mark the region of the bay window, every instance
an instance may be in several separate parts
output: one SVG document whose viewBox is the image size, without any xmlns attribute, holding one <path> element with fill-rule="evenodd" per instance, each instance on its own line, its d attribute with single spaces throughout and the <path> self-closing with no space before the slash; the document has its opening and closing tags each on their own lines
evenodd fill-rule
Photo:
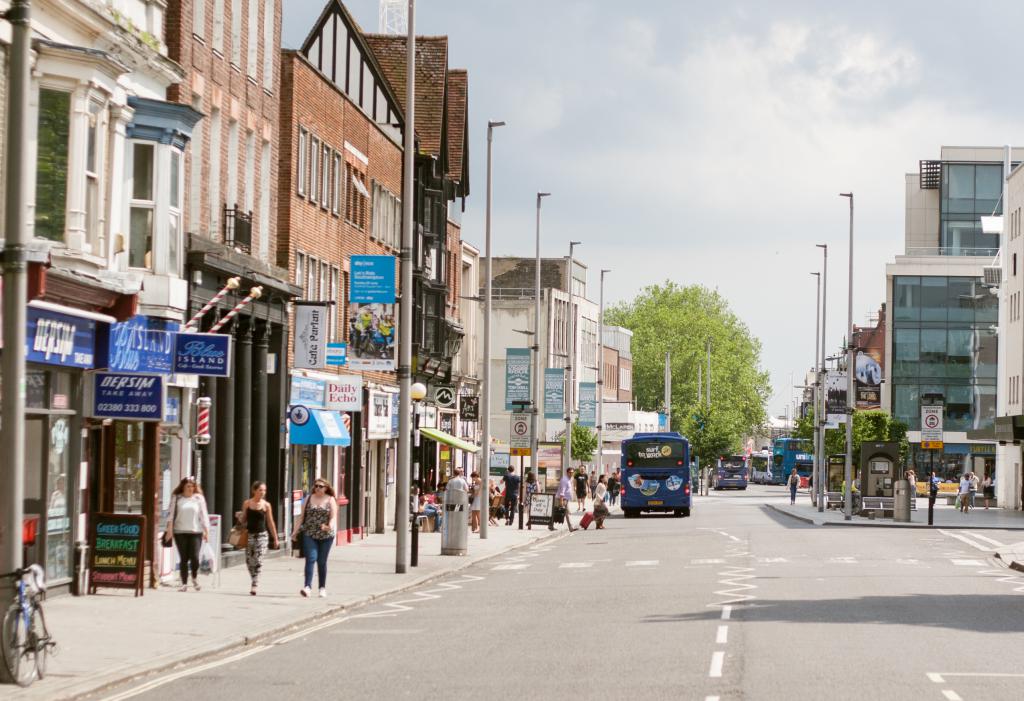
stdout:
<svg viewBox="0 0 1024 701">
<path fill-rule="evenodd" d="M 135 143 L 132 148 L 132 182 L 129 221 L 129 267 L 152 269 L 153 233 L 155 201 L 154 188 L 155 145 L 150 143 Z"/>
<path fill-rule="evenodd" d="M 183 242 L 182 210 L 183 200 L 183 150 L 174 146 L 148 141 L 129 141 L 126 163 L 127 176 L 130 180 L 130 198 L 127 204 L 128 236 L 127 247 L 129 268 L 177 276 L 181 274 Z"/>
</svg>

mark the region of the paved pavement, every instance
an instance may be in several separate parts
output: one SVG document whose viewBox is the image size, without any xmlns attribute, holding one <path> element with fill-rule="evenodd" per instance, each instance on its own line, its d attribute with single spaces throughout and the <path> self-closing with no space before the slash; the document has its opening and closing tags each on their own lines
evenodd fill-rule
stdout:
<svg viewBox="0 0 1024 701">
<path fill-rule="evenodd" d="M 201 578 L 202 591 L 182 593 L 170 586 L 148 591 L 140 599 L 119 590 L 103 590 L 90 597 L 56 597 L 45 603 L 46 618 L 59 647 L 45 679 L 24 690 L 0 686 L 0 697 L 7 699 L 67 699 L 182 664 L 191 665 L 271 636 L 287 634 L 292 628 L 335 616 L 352 608 L 425 583 L 513 549 L 567 533 L 561 530 L 551 532 L 546 529 L 522 530 L 503 526 L 490 528 L 487 541 L 471 534 L 468 557 L 440 557 L 440 534 L 421 533 L 420 565 L 401 575 L 394 574 L 395 534 L 375 535 L 351 545 L 333 548 L 330 561 L 327 599 L 299 597 L 304 560 L 285 556 L 265 560 L 258 597 L 249 596 L 249 576 L 244 566 L 222 570 L 218 587 L 210 576 Z"/>
<path fill-rule="evenodd" d="M 691 518 L 610 519 L 605 531 L 578 532 L 565 539 L 532 545 L 459 571 L 432 583 L 235 651 L 112 691 L 105 699 L 344 698 L 495 698 L 509 695 L 526 700 L 588 696 L 661 699 L 751 699 L 1016 700 L 1024 696 L 1024 578 L 990 555 L 995 546 L 1017 542 L 1019 531 L 968 528 L 898 529 L 816 527 L 767 507 L 788 503 L 782 489 L 756 487 L 744 492 L 714 494 L 700 499 Z"/>
</svg>

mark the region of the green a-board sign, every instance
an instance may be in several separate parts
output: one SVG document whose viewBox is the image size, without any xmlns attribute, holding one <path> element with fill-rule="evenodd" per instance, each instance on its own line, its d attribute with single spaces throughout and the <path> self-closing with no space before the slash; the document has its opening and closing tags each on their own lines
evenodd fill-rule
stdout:
<svg viewBox="0 0 1024 701">
<path fill-rule="evenodd" d="M 134 589 L 136 597 L 144 594 L 143 584 L 146 520 L 143 515 L 98 513 L 93 516 L 90 537 L 90 560 L 89 593 L 95 593 L 98 587 Z"/>
</svg>

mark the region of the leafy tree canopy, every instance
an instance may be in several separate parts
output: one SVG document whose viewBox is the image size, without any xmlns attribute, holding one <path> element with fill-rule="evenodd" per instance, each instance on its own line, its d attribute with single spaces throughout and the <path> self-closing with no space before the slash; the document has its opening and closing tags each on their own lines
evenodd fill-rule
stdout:
<svg viewBox="0 0 1024 701">
<path fill-rule="evenodd" d="M 855 410 L 852 435 L 853 451 L 853 465 L 859 465 L 861 444 L 865 442 L 896 442 L 900 444 L 900 457 L 904 463 L 909 453 L 909 443 L 907 437 L 907 425 L 881 410 Z M 845 454 L 845 425 L 839 428 L 826 430 L 825 447 L 826 455 Z M 809 415 L 800 418 L 796 425 L 794 436 L 800 438 L 813 439 L 813 418 Z"/>
<path fill-rule="evenodd" d="M 597 449 L 597 435 L 595 430 L 582 425 L 577 421 L 572 424 L 572 443 L 571 447 L 572 455 L 572 460 L 574 464 L 585 463 L 592 461 Z M 564 445 L 564 434 L 560 442 Z"/>
</svg>

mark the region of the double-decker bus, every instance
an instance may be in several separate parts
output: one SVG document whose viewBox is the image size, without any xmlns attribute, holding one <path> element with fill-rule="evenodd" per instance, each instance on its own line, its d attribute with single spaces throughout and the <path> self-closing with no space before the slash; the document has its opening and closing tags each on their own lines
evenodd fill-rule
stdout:
<svg viewBox="0 0 1024 701">
<path fill-rule="evenodd" d="M 621 504 L 625 518 L 636 518 L 643 512 L 670 512 L 679 517 L 689 517 L 691 510 L 691 489 L 689 443 L 680 433 L 637 433 L 631 438 L 623 441 L 621 447 L 621 463 L 622 481 Z"/>
<path fill-rule="evenodd" d="M 784 485 L 793 468 L 797 469 L 798 474 L 801 478 L 801 487 L 806 487 L 813 470 L 813 444 L 811 440 L 794 438 L 777 438 L 773 444 L 772 472 L 774 484 Z"/>
<path fill-rule="evenodd" d="M 756 484 L 770 484 L 772 480 L 771 459 L 771 453 L 767 450 L 762 450 L 751 454 L 749 459 L 750 477 L 750 481 Z"/>
<path fill-rule="evenodd" d="M 728 488 L 746 490 L 748 484 L 749 474 L 747 457 L 743 455 L 722 456 L 717 462 L 716 469 L 713 479 L 713 489 L 717 491 Z"/>
</svg>

